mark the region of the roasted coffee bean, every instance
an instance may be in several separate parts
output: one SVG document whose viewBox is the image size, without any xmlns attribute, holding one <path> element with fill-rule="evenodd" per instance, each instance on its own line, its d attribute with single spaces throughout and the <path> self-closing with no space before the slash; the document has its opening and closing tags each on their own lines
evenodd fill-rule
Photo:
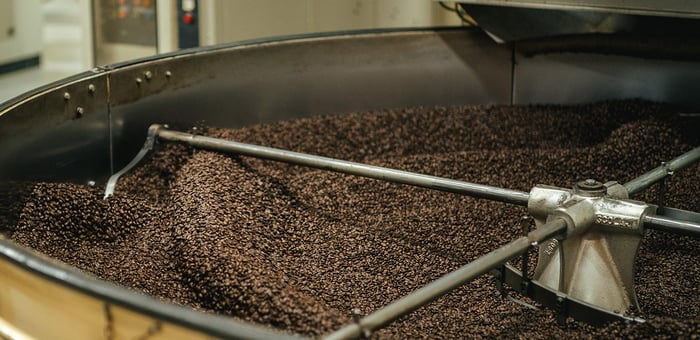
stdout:
<svg viewBox="0 0 700 340">
<path fill-rule="evenodd" d="M 183 145 L 159 143 L 149 160 L 122 179 L 113 197 L 102 202 L 100 188 L 58 183 L 36 183 L 13 212 L 18 222 L 6 231 L 15 241 L 103 278 L 173 302 L 305 335 L 322 335 L 353 321 L 353 309 L 366 315 L 520 236 L 523 207 L 274 162 L 195 149 Z M 616 101 L 582 105 L 421 107 L 308 118 L 237 129 L 207 128 L 206 135 L 525 191 L 539 183 L 571 188 L 577 181 L 588 178 L 623 183 L 700 144 L 699 124 L 676 115 L 676 107 L 641 101 Z M 530 310 L 502 298 L 487 274 L 373 334 L 378 338 L 691 338 L 700 334 L 700 239 L 648 230 L 637 256 L 635 286 L 642 310 L 633 312 L 648 321 L 642 324 L 615 323 L 598 329 L 570 319 L 566 328 L 559 327 L 553 310 Z M 677 173 L 668 184 L 667 205 L 700 212 L 700 167 L 696 165 Z M 656 187 L 633 198 L 652 202 L 656 196 Z"/>
</svg>

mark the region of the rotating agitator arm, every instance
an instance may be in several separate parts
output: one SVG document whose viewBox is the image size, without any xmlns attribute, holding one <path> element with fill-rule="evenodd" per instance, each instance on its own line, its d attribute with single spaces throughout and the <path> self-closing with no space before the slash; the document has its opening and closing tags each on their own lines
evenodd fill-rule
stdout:
<svg viewBox="0 0 700 340">
<path fill-rule="evenodd" d="M 635 252 L 621 255 L 625 263 L 633 258 L 644 227 L 700 235 L 700 224 L 689 220 L 654 215 L 655 206 L 641 202 L 628 200 L 629 194 L 638 192 L 661 180 L 671 171 L 677 171 L 700 160 L 700 146 L 623 185 L 611 182 L 604 185 L 593 180 L 581 181 L 573 190 L 537 185 L 530 193 L 399 170 L 274 148 L 237 142 L 170 130 L 166 125 L 153 125 L 149 128 L 146 142 L 136 157 L 124 168 L 109 179 L 105 193 L 105 200 L 112 195 L 119 178 L 137 165 L 154 146 L 157 140 L 183 143 L 198 148 L 259 158 L 431 189 L 525 206 L 527 206 L 539 226 L 535 230 L 479 258 L 427 285 L 331 334 L 327 338 L 355 338 L 365 336 L 456 288 L 498 267 L 532 247 L 546 245 L 544 250 L 540 249 L 540 258 L 536 272 L 544 285 L 577 299 L 576 280 L 567 279 L 576 268 L 569 257 L 564 257 L 567 248 L 580 249 L 582 242 L 577 236 L 587 232 L 601 233 L 612 242 L 629 242 L 629 235 L 633 235 L 632 247 Z M 610 272 L 616 276 L 619 271 L 628 279 L 616 283 L 623 291 L 620 306 L 625 307 L 636 304 L 636 296 L 628 289 L 632 265 L 624 269 L 613 268 Z M 604 258 L 604 261 L 615 262 L 620 259 Z M 598 306 L 603 312 L 613 307 Z M 550 257 L 543 260 L 542 253 Z M 692 212 L 679 216 L 689 216 Z M 585 291 L 583 297 L 591 292 Z"/>
</svg>

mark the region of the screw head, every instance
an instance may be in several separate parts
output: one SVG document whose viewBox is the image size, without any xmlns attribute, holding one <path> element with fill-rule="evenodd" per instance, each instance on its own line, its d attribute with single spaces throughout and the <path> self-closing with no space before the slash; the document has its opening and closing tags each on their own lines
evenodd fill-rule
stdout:
<svg viewBox="0 0 700 340">
<path fill-rule="evenodd" d="M 138 85 L 139 85 L 143 82 L 142 78 L 138 77 L 135 79 L 135 80 Z"/>
<path fill-rule="evenodd" d="M 70 100 L 71 96 L 69 92 L 64 92 L 63 97 L 65 101 L 66 99 L 66 101 Z"/>
<path fill-rule="evenodd" d="M 168 70 L 168 71 L 165 72 L 165 76 L 169 78 L 170 77 L 172 76 L 172 72 Z"/>
<path fill-rule="evenodd" d="M 80 106 L 79 105 L 76 109 L 76 116 L 79 118 L 83 116 L 85 112 L 84 108 Z"/>
<path fill-rule="evenodd" d="M 90 94 L 94 94 L 96 90 L 96 88 L 94 84 L 89 84 L 88 87 L 88 91 Z"/>
<path fill-rule="evenodd" d="M 153 75 L 151 71 L 146 71 L 145 73 L 144 71 L 144 76 L 146 80 L 148 80 L 152 79 Z"/>
</svg>

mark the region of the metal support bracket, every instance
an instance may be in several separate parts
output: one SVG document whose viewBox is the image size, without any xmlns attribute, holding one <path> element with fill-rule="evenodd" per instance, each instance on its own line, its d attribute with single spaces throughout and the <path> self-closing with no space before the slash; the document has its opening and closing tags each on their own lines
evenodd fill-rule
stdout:
<svg viewBox="0 0 700 340">
<path fill-rule="evenodd" d="M 616 314 L 623 314 L 632 307 L 639 308 L 634 288 L 634 260 L 641 241 L 643 220 L 646 215 L 654 212 L 655 208 L 643 202 L 628 200 L 626 191 L 623 186 L 614 182 L 603 184 L 593 180 L 586 180 L 578 183 L 574 189 L 565 189 L 540 185 L 531 189 L 528 207 L 538 226 L 555 217 L 567 220 L 568 228 L 565 237 L 544 242 L 540 247 L 537 265 L 533 279 L 545 286 L 563 294 L 569 299 L 576 299 Z"/>
<path fill-rule="evenodd" d="M 632 322 L 645 322 L 645 320 L 637 317 L 632 317 L 610 311 L 570 297 L 554 289 L 544 286 L 535 279 L 529 281 L 527 294 L 524 295 L 536 301 L 543 306 L 552 309 L 557 315 L 557 319 L 565 321 L 569 317 L 585 322 L 592 325 L 603 325 L 609 322 L 615 321 Z M 505 291 L 504 283 L 514 288 L 520 286 L 522 281 L 522 273 L 510 265 L 506 264 L 490 272 L 496 279 L 497 287 L 501 290 Z M 566 301 L 558 301 L 559 297 L 563 297 Z M 509 300 L 515 299 L 506 295 Z"/>
</svg>

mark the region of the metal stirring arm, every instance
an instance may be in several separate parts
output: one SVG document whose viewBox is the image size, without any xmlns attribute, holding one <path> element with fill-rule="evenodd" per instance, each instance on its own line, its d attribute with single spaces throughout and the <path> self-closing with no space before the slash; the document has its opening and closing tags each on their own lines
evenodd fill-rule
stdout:
<svg viewBox="0 0 700 340">
<path fill-rule="evenodd" d="M 626 200 L 628 194 L 641 191 L 665 177 L 669 171 L 677 171 L 700 160 L 700 146 L 678 157 L 664 165 L 623 185 L 616 184 L 601 188 L 596 183 L 580 182 L 579 190 L 571 191 L 565 189 L 542 186 L 535 187 L 530 193 L 432 176 L 273 148 L 230 141 L 169 130 L 166 126 L 151 125 L 146 142 L 136 157 L 124 168 L 110 177 L 105 193 L 105 199 L 111 196 L 120 177 L 138 164 L 145 155 L 152 149 L 156 139 L 184 143 L 200 148 L 255 157 L 427 188 L 509 203 L 527 206 L 535 218 L 540 220 L 538 228 L 527 235 L 489 253 L 455 271 L 329 335 L 330 339 L 355 338 L 369 335 L 372 331 L 382 327 L 483 274 L 500 266 L 533 246 L 547 245 L 540 253 L 549 254 L 550 259 L 538 263 L 540 279 L 558 295 L 568 298 L 568 294 L 573 294 L 576 300 L 579 287 L 575 280 L 566 282 L 566 277 L 581 276 L 570 268 L 565 269 L 564 262 L 572 263 L 570 259 L 555 260 L 555 252 L 561 256 L 559 241 L 573 238 L 568 247 L 580 247 L 574 240 L 592 229 L 606 237 L 611 229 L 624 234 L 618 242 L 629 242 L 628 236 L 634 233 L 637 243 L 643 226 L 663 230 L 700 235 L 700 224 L 693 221 L 663 216 L 653 215 L 654 207 L 645 203 Z M 591 305 L 594 309 L 612 312 L 623 317 L 621 309 L 636 303 L 636 297 L 624 287 L 631 285 L 629 276 L 631 266 L 621 272 L 610 271 L 610 275 L 619 277 L 622 272 L 626 278 L 617 285 L 622 289 L 617 295 L 622 303 L 611 307 L 599 300 L 585 302 L 587 292 L 578 295 L 584 299 L 575 306 Z M 676 216 L 696 216 L 691 211 Z M 629 262 L 635 258 L 633 254 L 621 262 Z M 607 251 L 603 248 L 603 252 L 592 252 L 594 257 Z M 617 242 L 615 237 L 611 237 L 611 242 Z"/>
<path fill-rule="evenodd" d="M 644 218 L 644 226 L 648 228 L 689 235 L 700 236 L 700 213 L 681 210 L 667 207 L 660 209 L 661 215 L 647 214 Z M 700 161 L 700 147 L 697 147 L 685 153 L 638 177 L 628 182 L 623 185 L 629 195 L 633 195 L 646 189 L 655 183 L 660 182 L 677 171 L 685 168 Z"/>
<path fill-rule="evenodd" d="M 200 148 L 283 162 L 354 175 L 449 192 L 526 206 L 528 198 L 527 192 L 519 191 L 420 174 L 377 166 L 296 152 L 280 149 L 225 140 L 169 130 L 165 126 L 157 125 L 152 125 L 149 129 L 147 141 L 136 157 L 122 170 L 110 177 L 105 193 L 105 198 L 109 197 L 113 192 L 119 178 L 137 164 L 152 147 L 156 137 L 168 141 L 185 143 Z"/>
<path fill-rule="evenodd" d="M 325 339 L 352 339 L 369 336 L 373 331 L 381 328 L 401 317 L 410 313 L 441 296 L 475 279 L 485 273 L 501 265 L 506 261 L 519 255 L 530 247 L 565 232 L 568 224 L 562 219 L 553 219 L 535 230 L 495 250 L 440 278 L 388 305 L 325 337 Z"/>
<path fill-rule="evenodd" d="M 164 127 L 160 125 L 151 125 L 148 130 L 146 140 L 143 147 L 139 151 L 135 157 L 123 168 L 109 178 L 107 182 L 103 199 L 106 199 L 112 196 L 119 178 L 128 172 L 133 168 L 140 163 L 143 158 L 153 149 L 158 134 L 158 130 Z"/>
<path fill-rule="evenodd" d="M 171 130 L 165 125 L 154 124 L 149 127 L 144 145 L 133 160 L 129 164 L 109 178 L 105 191 L 104 200 L 112 195 L 120 178 L 138 164 L 154 146 L 156 139 L 185 143 L 193 146 L 211 150 L 261 158 L 360 176 L 454 193 L 524 206 L 528 206 L 529 196 L 527 192 L 456 180 L 370 165 L 280 149 L 225 140 Z M 668 171 L 677 171 L 700 160 L 700 146 L 670 161 L 664 165 L 623 185 L 630 194 L 639 191 L 664 178 Z M 665 230 L 700 235 L 700 224 L 696 221 L 679 220 L 679 218 L 649 215 L 645 221 L 645 226 Z"/>
<path fill-rule="evenodd" d="M 624 186 L 630 195 L 640 192 L 666 177 L 666 176 L 700 161 L 700 147 L 697 147 L 677 157 L 670 161 L 664 163 L 660 166 L 624 184 Z"/>
</svg>

